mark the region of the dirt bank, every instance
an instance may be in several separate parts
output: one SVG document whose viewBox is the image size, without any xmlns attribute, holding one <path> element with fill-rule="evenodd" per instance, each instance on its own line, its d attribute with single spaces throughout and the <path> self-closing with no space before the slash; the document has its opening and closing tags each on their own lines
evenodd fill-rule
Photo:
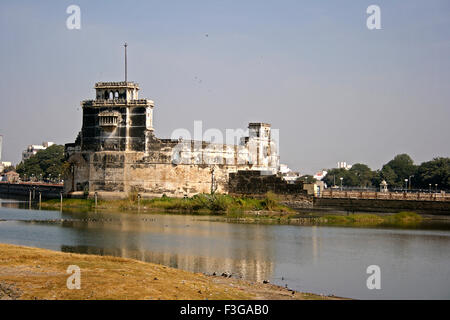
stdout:
<svg viewBox="0 0 450 320">
<path fill-rule="evenodd" d="M 272 299 L 336 299 L 336 298 L 292 291 L 275 285 L 259 283 L 252 283 L 238 279 L 219 276 L 209 276 L 197 273 L 192 273 L 160 265 L 122 258 L 106 256 L 85 255 L 59 252 L 35 248 L 3 244 L 0 244 L 0 299 L 101 299 L 191 299 L 196 300 L 215 299 Z M 71 276 L 67 272 L 68 265 L 77 265 L 81 271 L 81 289 L 67 289 L 67 279 Z"/>
</svg>

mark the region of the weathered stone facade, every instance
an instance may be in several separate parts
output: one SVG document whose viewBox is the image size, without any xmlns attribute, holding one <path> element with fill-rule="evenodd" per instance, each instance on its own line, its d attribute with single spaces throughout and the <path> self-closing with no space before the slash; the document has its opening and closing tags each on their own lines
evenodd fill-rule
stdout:
<svg viewBox="0 0 450 320">
<path fill-rule="evenodd" d="M 245 195 L 263 195 L 268 192 L 272 192 L 281 195 L 307 195 L 307 193 L 304 189 L 302 181 L 294 184 L 286 182 L 280 175 L 265 175 L 258 171 L 239 171 L 236 173 L 230 173 L 229 184 L 229 192 L 234 194 Z"/>
<path fill-rule="evenodd" d="M 241 170 L 257 170 L 276 174 L 279 166 L 278 150 L 272 138 L 270 125 L 263 123 L 249 123 L 249 136 L 242 139 L 240 145 L 215 144 L 202 141 L 171 139 L 159 139 L 154 135 L 153 124 L 153 112 L 154 104 L 152 100 L 138 98 L 139 85 L 132 82 L 100 82 L 95 85 L 96 93 L 96 100 L 86 100 L 81 103 L 83 110 L 83 126 L 74 144 L 66 144 L 65 152 L 66 157 L 71 166 L 71 173 L 65 180 L 65 193 L 72 195 L 97 192 L 101 197 L 123 198 L 133 191 L 140 192 L 144 198 L 164 195 L 180 197 L 212 192 L 228 193 L 229 174 Z"/>
</svg>

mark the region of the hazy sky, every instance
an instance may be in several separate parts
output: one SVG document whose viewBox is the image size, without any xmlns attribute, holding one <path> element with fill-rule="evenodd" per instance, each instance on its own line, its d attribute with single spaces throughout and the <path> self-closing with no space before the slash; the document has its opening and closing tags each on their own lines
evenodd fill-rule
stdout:
<svg viewBox="0 0 450 320">
<path fill-rule="evenodd" d="M 27 145 L 50 141 L 62 144 L 74 141 L 81 126 L 80 100 L 94 98 L 94 82 L 123 80 L 123 42 L 128 41 L 128 79 L 141 85 L 140 96 L 155 100 L 154 124 L 157 137 L 169 137 L 175 128 L 193 129 L 194 120 L 203 120 L 203 128 L 245 128 L 248 122 L 268 122 L 280 130 L 281 162 L 305 173 L 336 166 L 337 161 L 368 163 L 375 170 L 401 152 L 410 154 L 417 163 L 439 156 L 450 156 L 450 1 L 398 1 L 298 1 L 78 1 L 0 1 L 0 134 L 4 134 L 3 161 L 20 162 L 21 152 Z M 68 30 L 66 9 L 71 3 L 81 7 L 81 30 Z M 368 30 L 366 9 L 372 3 L 381 7 L 381 30 Z"/>
</svg>

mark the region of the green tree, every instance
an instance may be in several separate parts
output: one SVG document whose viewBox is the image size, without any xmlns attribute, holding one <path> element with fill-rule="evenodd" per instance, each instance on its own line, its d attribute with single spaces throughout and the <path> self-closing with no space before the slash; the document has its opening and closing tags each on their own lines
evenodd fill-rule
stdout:
<svg viewBox="0 0 450 320">
<path fill-rule="evenodd" d="M 439 189 L 450 189 L 450 158 L 439 157 L 427 162 L 424 162 L 418 167 L 416 176 L 417 186 L 423 189 L 428 189 L 430 183 L 433 189 L 437 183 Z"/>
<path fill-rule="evenodd" d="M 371 185 L 372 178 L 373 178 L 375 174 L 367 165 L 359 163 L 357 163 L 352 166 L 348 173 L 355 177 L 352 178 L 356 182 L 356 186 L 365 187 L 370 187 Z"/>
<path fill-rule="evenodd" d="M 381 180 L 385 180 L 388 184 L 388 186 L 397 187 L 398 187 L 398 183 L 397 182 L 398 178 L 395 172 L 390 166 L 386 164 L 386 165 L 383 166 L 380 172 L 380 174 Z M 400 188 L 402 185 L 403 184 L 400 184 Z"/>
<path fill-rule="evenodd" d="M 26 174 L 27 179 L 34 175 L 38 179 L 42 173 L 42 179 L 54 179 L 59 178 L 59 175 L 63 175 L 65 166 L 64 155 L 64 146 L 60 145 L 53 145 L 43 150 L 39 151 L 28 159 L 22 162 L 17 166 L 16 170 L 20 175 L 22 180 Z"/>
<path fill-rule="evenodd" d="M 383 180 L 384 180 L 381 173 L 381 170 L 375 170 L 377 171 L 373 171 L 373 175 L 371 181 L 371 185 L 374 187 L 378 188 Z"/>
<path fill-rule="evenodd" d="M 400 187 L 404 186 L 404 179 L 409 179 L 410 176 L 415 175 L 417 168 L 412 159 L 409 155 L 405 154 L 399 154 L 390 161 L 385 165 L 384 165 L 382 170 L 382 174 L 387 174 L 385 179 L 390 186 Z M 392 170 L 393 172 L 395 175 L 392 174 Z"/>
<path fill-rule="evenodd" d="M 341 184 L 341 179 L 340 181 L 341 176 L 343 178 L 342 183 L 343 186 L 358 186 L 358 178 L 355 174 L 355 173 L 350 171 L 343 168 L 333 168 L 335 169 L 331 169 L 327 170 L 327 174 L 323 180 L 327 185 L 328 186 L 332 186 L 335 184 L 338 186 L 342 185 Z"/>
</svg>

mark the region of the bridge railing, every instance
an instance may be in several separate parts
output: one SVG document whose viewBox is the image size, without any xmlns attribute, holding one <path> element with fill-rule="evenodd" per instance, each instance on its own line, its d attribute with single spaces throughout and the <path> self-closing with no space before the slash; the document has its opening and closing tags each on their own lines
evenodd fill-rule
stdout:
<svg viewBox="0 0 450 320">
<path fill-rule="evenodd" d="M 25 185 L 33 187 L 33 186 L 37 186 L 62 187 L 63 185 L 63 183 L 55 183 L 37 182 L 24 182 L 24 181 L 12 183 L 7 181 L 0 181 L 0 184 L 20 185 Z"/>
<path fill-rule="evenodd" d="M 355 191 L 326 189 L 321 192 L 320 197 L 325 198 L 334 198 L 357 199 L 375 199 L 398 200 L 405 200 L 428 201 L 450 201 L 450 194 L 443 191 L 439 193 L 421 192 L 390 192 L 368 191 Z"/>
</svg>

